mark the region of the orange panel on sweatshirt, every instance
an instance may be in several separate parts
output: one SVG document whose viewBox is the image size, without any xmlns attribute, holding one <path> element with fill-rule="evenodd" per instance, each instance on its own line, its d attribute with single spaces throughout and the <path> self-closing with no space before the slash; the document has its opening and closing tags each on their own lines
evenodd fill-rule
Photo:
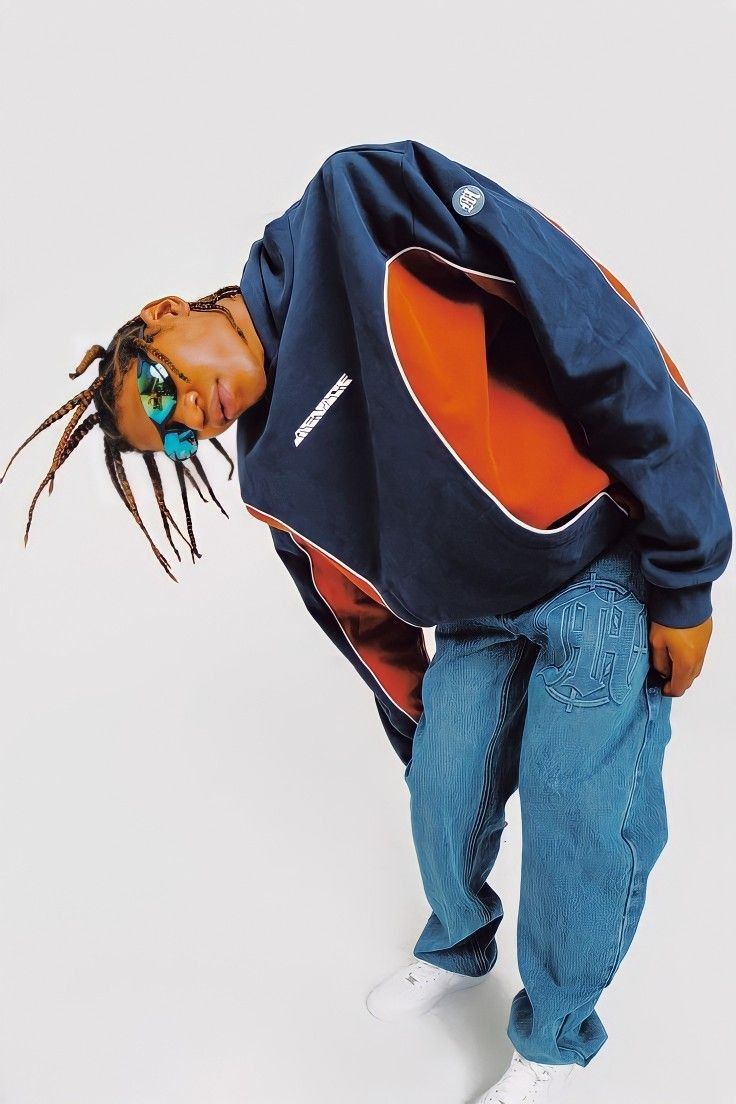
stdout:
<svg viewBox="0 0 736 1104">
<path fill-rule="evenodd" d="M 581 451 L 571 435 L 550 382 L 548 372 L 512 284 L 484 279 L 487 295 L 477 280 L 423 250 L 408 250 L 389 263 L 386 310 L 396 353 L 412 392 L 440 434 L 477 479 L 514 517 L 537 528 L 548 528 L 569 512 L 577 510 L 612 482 L 610 476 Z"/>
<path fill-rule="evenodd" d="M 386 606 L 378 592 L 370 584 L 283 523 L 246 503 L 246 508 L 253 517 L 289 534 L 293 540 L 309 557 L 314 586 L 334 616 L 351 646 L 391 699 L 413 719 L 418 720 L 422 712 L 421 686 L 428 659 L 422 630 L 401 620 Z"/>
</svg>

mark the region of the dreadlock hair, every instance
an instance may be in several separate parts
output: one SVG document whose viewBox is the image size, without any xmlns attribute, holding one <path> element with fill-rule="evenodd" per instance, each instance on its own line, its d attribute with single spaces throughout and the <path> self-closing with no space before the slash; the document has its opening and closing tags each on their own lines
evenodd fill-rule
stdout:
<svg viewBox="0 0 736 1104">
<path fill-rule="evenodd" d="M 122 452 L 137 451 L 119 432 L 115 414 L 115 406 L 122 384 L 127 364 L 139 351 L 160 362 L 181 379 L 188 379 L 154 346 L 152 339 L 144 339 L 145 322 L 138 314 L 119 328 L 106 348 L 96 344 L 89 348 L 69 378 L 74 379 L 82 375 L 95 360 L 99 360 L 98 375 L 88 387 L 80 391 L 45 419 L 22 443 L 11 457 L 0 479 L 1 484 L 14 460 L 26 445 L 44 430 L 73 411 L 55 449 L 49 470 L 39 486 L 30 505 L 24 538 L 27 544 L 34 508 L 45 486 L 52 493 L 56 473 L 91 429 L 97 426 L 102 430 L 105 461 L 113 486 L 147 540 L 156 558 L 171 579 L 177 581 L 169 563 L 152 539 L 142 520 L 123 465 Z M 208 501 L 184 461 L 174 460 L 185 517 L 187 536 L 179 528 L 165 501 L 163 486 L 154 451 L 141 451 L 152 486 L 166 537 L 179 562 L 181 557 L 172 537 L 172 527 L 189 548 L 193 562 L 202 557 L 195 540 L 186 486 L 189 481 L 204 502 Z M 216 311 L 224 314 L 242 339 L 246 340 L 230 311 L 218 302 L 241 292 L 237 285 L 229 285 L 188 304 L 191 310 Z M 191 457 L 191 464 L 222 513 L 230 517 L 215 495 L 199 458 L 196 454 Z M 230 464 L 228 480 L 233 477 L 234 461 L 216 438 L 209 438 L 210 443 Z M 93 403 L 96 410 L 83 417 Z"/>
</svg>

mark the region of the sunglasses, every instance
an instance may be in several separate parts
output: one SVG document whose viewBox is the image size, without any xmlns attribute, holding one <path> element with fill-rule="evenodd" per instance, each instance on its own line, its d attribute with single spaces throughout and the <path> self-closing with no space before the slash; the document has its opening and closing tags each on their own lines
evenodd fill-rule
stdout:
<svg viewBox="0 0 736 1104">
<path fill-rule="evenodd" d="M 177 403 L 177 391 L 175 383 L 161 363 L 149 361 L 140 351 L 138 355 L 137 378 L 138 390 L 144 410 L 157 429 L 161 437 L 164 451 L 171 459 L 182 461 L 188 459 L 197 452 L 198 442 L 196 432 L 190 428 L 170 420 Z"/>
</svg>

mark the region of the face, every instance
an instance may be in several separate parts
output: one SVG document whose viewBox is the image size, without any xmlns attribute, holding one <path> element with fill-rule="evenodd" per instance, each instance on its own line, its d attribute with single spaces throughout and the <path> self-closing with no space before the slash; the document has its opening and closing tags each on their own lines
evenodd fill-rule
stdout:
<svg viewBox="0 0 736 1104">
<path fill-rule="evenodd" d="M 245 341 L 240 337 L 227 318 L 221 312 L 191 310 L 187 302 L 175 295 L 148 302 L 139 313 L 145 324 L 144 339 L 151 342 L 186 380 L 174 372 L 168 371 L 177 389 L 177 403 L 170 419 L 194 430 L 200 440 L 216 436 L 228 429 L 242 413 L 257 401 L 265 391 L 264 351 L 242 297 L 237 295 L 219 300 L 244 334 Z M 160 434 L 144 410 L 137 386 L 135 360 L 125 373 L 116 406 L 118 428 L 128 442 L 139 451 L 161 451 L 163 446 Z"/>
</svg>

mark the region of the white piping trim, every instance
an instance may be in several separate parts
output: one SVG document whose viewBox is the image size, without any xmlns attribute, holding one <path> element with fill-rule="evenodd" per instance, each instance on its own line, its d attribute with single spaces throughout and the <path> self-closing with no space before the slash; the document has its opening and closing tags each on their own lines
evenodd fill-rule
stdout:
<svg viewBox="0 0 736 1104">
<path fill-rule="evenodd" d="M 306 555 L 309 563 L 311 576 L 314 588 L 332 615 L 337 625 L 355 656 L 370 674 L 373 679 L 382 689 L 387 698 L 392 702 L 397 709 L 416 725 L 418 721 L 409 714 L 389 693 L 379 677 L 357 650 L 345 631 L 340 620 L 328 601 L 317 585 L 314 573 L 312 558 L 308 551 L 295 541 L 293 535 L 289 534 L 295 546 Z"/>
<path fill-rule="evenodd" d="M 557 230 L 564 234 L 591 262 L 609 286 L 630 309 L 644 325 L 650 334 L 656 349 L 663 363 L 668 376 L 678 389 L 696 408 L 701 413 L 693 398 L 680 384 L 670 370 L 655 334 L 644 317 L 621 293 L 611 282 L 594 257 L 564 229 L 553 221 L 550 217 L 530 203 L 524 199 L 525 203 L 534 210 Z"/>
<path fill-rule="evenodd" d="M 406 252 L 413 251 L 421 251 L 430 254 L 442 262 L 463 272 L 492 279 L 497 281 L 515 285 L 516 281 L 513 279 L 483 272 L 460 265 L 425 247 L 411 245 L 400 250 L 391 257 L 388 262 L 389 263 Z"/>
<path fill-rule="evenodd" d="M 474 473 L 456 452 L 431 419 L 411 387 L 400 361 L 391 330 L 388 309 L 388 281 L 389 265 L 399 256 L 410 249 L 414 249 L 430 253 L 438 259 L 455 268 L 491 279 L 509 282 L 506 278 L 465 268 L 423 247 L 410 245 L 386 260 L 384 279 L 384 310 L 386 330 L 396 363 L 409 393 L 428 423 L 451 454 L 482 491 L 492 500 L 509 519 L 524 529 L 544 535 L 553 535 L 573 526 L 601 497 L 607 497 L 625 514 L 629 516 L 627 511 L 605 490 L 601 491 L 564 524 L 550 528 L 539 528 L 525 522 L 513 514 L 489 489 Z"/>
<path fill-rule="evenodd" d="M 345 563 L 333 554 L 328 552 L 316 543 L 305 536 L 287 523 L 262 509 L 247 502 L 243 499 L 244 505 L 249 506 L 254 510 L 287 527 L 291 536 L 294 532 L 313 547 L 320 551 L 330 559 L 339 564 L 358 578 L 360 578 L 376 591 L 384 605 L 389 611 L 400 620 L 414 628 L 424 628 L 421 625 L 408 621 L 393 610 L 385 600 L 376 586 L 368 579 L 349 565 Z"/>
</svg>

